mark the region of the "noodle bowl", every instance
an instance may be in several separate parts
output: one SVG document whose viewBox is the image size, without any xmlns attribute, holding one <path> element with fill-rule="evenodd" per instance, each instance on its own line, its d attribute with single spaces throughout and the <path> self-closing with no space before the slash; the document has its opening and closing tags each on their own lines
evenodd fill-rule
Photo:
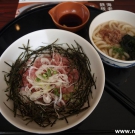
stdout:
<svg viewBox="0 0 135 135">
<path fill-rule="evenodd" d="M 117 51 L 117 49 L 121 50 L 121 47 L 119 43 L 120 42 L 122 37 L 127 34 L 133 36 L 135 36 L 135 28 L 129 24 L 127 24 L 127 23 L 114 20 L 110 20 L 112 21 L 108 21 L 98 26 L 94 31 L 92 37 L 94 42 L 99 49 L 107 55 L 109 55 L 111 57 L 122 60 L 126 60 L 130 58 L 129 54 L 127 52 L 123 51 L 124 52 Z"/>
<path fill-rule="evenodd" d="M 135 14 L 131 12 L 122 10 L 113 10 L 111 11 L 107 11 L 100 14 L 95 17 L 92 21 L 89 28 L 89 34 L 90 40 L 92 44 L 99 54 L 103 62 L 107 64 L 108 65 L 119 68 L 126 68 L 131 67 L 135 65 L 135 51 L 133 51 L 131 50 L 135 50 L 135 45 L 132 45 L 133 42 L 135 42 L 135 24 L 134 22 L 135 18 Z M 129 52 L 128 48 L 130 48 L 130 50 Z M 131 55 L 131 51 L 133 52 Z"/>
</svg>

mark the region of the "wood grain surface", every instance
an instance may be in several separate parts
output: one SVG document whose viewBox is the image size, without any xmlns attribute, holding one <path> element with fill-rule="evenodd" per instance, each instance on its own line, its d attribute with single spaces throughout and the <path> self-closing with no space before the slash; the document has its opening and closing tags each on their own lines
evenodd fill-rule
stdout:
<svg viewBox="0 0 135 135">
<path fill-rule="evenodd" d="M 14 19 L 17 7 L 18 3 L 18 0 L 0 0 L 0 29 L 3 27 L 12 20 Z"/>
<path fill-rule="evenodd" d="M 0 29 L 3 27 L 15 18 L 15 15 L 18 3 L 18 0 L 0 0 Z M 120 9 L 130 11 L 135 13 L 135 0 L 114 0 L 113 5 L 114 9 Z"/>
</svg>

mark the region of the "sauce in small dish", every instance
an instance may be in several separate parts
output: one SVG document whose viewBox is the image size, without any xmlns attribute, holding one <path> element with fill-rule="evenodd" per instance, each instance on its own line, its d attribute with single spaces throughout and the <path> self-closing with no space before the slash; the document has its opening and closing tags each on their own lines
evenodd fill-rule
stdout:
<svg viewBox="0 0 135 135">
<path fill-rule="evenodd" d="M 66 14 L 62 16 L 59 20 L 59 24 L 65 26 L 70 27 L 74 27 L 78 26 L 82 24 L 82 20 L 81 17 L 77 16 L 79 15 L 73 14 Z"/>
<path fill-rule="evenodd" d="M 85 25 L 88 21 L 90 17 L 90 13 L 88 9 L 83 3 L 77 2 L 63 2 L 59 4 L 54 7 L 48 12 L 56 26 L 61 29 L 67 30 L 73 32 L 75 32 L 81 30 Z"/>
</svg>

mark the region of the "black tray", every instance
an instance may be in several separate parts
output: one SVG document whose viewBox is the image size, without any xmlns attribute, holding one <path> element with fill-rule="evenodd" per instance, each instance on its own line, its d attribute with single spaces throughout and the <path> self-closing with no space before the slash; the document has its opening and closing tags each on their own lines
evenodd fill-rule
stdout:
<svg viewBox="0 0 135 135">
<path fill-rule="evenodd" d="M 81 123 L 75 127 L 66 131 L 57 134 L 90 134 L 94 135 L 95 134 L 107 134 L 107 135 L 115 133 L 116 128 L 117 129 L 135 129 L 135 116 L 120 103 L 112 96 L 105 90 L 104 89 L 103 95 L 100 102 L 99 103 L 96 108 L 88 118 Z M 48 13 L 49 9 L 50 9 L 56 5 L 57 4 L 53 4 L 51 5 L 47 5 L 30 11 L 17 17 L 17 18 L 12 21 L 7 25 L 0 31 L 0 56 L 6 48 L 12 43 L 19 38 L 24 35 L 31 32 L 42 29 L 50 29 L 54 28 L 57 29 Z M 134 91 L 135 85 L 134 81 L 135 75 L 135 67 L 133 67 L 126 69 L 120 69 L 111 67 L 105 64 L 104 63 L 105 73 L 106 77 L 114 83 L 132 99 L 134 99 L 135 95 L 135 89 Z M 0 134 L 29 134 L 15 127 L 5 120 L 5 119 L 0 113 Z M 90 41 L 88 33 L 90 24 L 94 17 L 103 12 L 103 11 L 87 6 L 91 14 L 89 21 L 85 27 L 81 30 L 76 33 L 84 38 L 88 41 L 90 42 Z M 20 25 L 20 32 L 15 29 L 16 25 Z"/>
</svg>

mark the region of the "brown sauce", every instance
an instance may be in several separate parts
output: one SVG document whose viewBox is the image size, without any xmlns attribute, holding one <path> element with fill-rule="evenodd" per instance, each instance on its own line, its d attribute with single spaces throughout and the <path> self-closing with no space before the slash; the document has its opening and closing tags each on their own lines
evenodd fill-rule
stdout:
<svg viewBox="0 0 135 135">
<path fill-rule="evenodd" d="M 69 27 L 75 27 L 80 25 L 81 23 L 82 25 L 82 20 L 78 15 L 74 14 L 65 14 L 67 15 L 63 15 L 59 20 L 59 24 Z"/>
</svg>

